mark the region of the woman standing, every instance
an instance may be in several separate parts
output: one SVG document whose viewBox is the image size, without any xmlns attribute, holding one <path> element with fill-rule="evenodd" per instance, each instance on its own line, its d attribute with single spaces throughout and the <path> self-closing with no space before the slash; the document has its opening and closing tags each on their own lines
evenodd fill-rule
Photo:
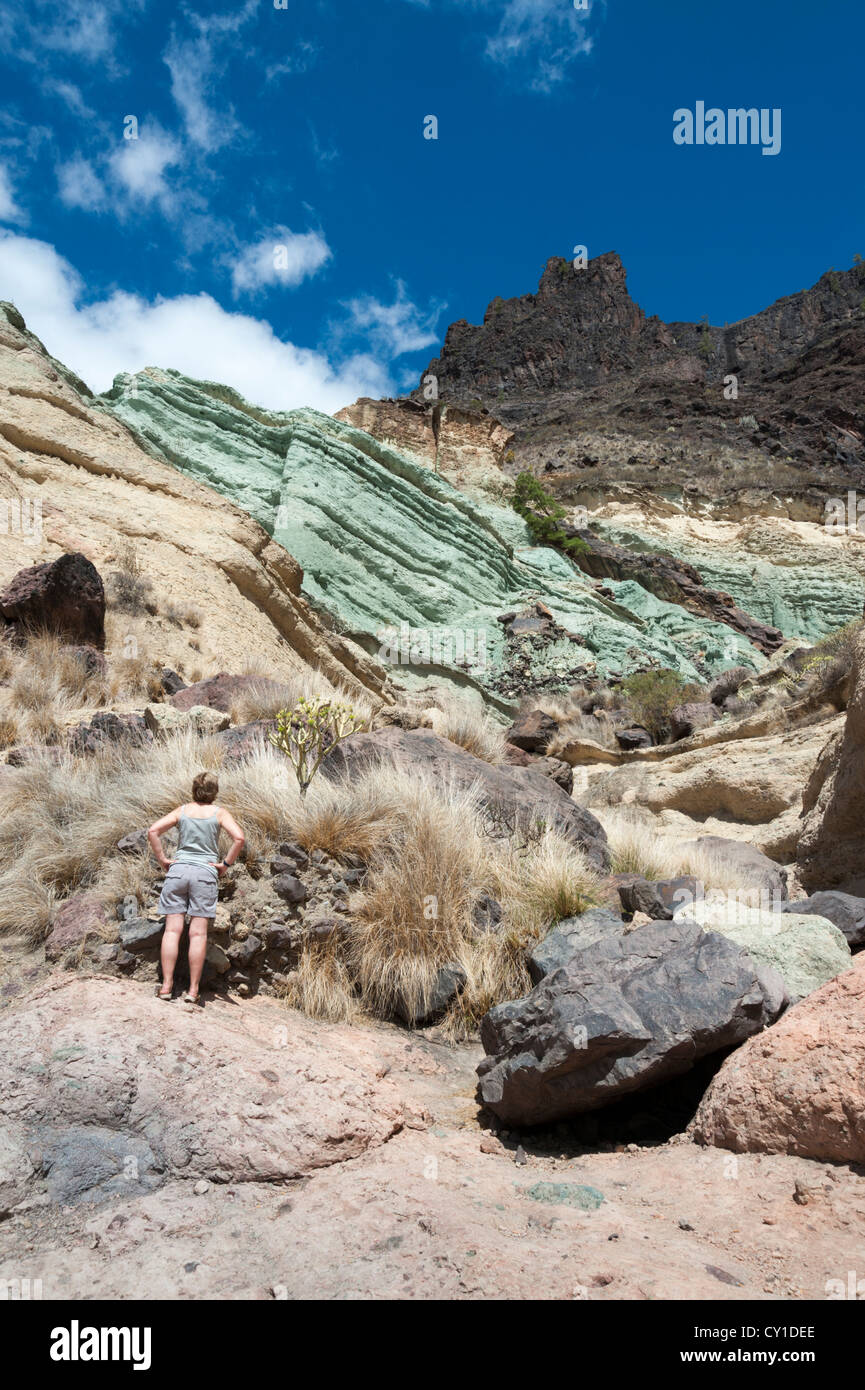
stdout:
<svg viewBox="0 0 865 1390">
<path fill-rule="evenodd" d="M 157 997 L 164 1001 L 172 1000 L 174 974 L 185 917 L 189 915 L 189 958 L 190 986 L 183 998 L 183 1003 L 200 1004 L 199 987 L 206 953 L 208 924 L 215 916 L 219 878 L 237 860 L 245 841 L 243 833 L 229 812 L 214 803 L 219 788 L 215 774 L 203 771 L 192 780 L 192 802 L 179 806 L 150 826 L 147 838 L 161 866 L 167 871 L 159 902 L 159 913 L 166 915 L 161 950 L 162 984 Z M 161 841 L 161 835 L 174 826 L 178 827 L 178 847 L 174 860 L 167 859 Z M 232 837 L 233 843 L 223 861 L 218 859 L 218 839 L 221 828 Z"/>
</svg>

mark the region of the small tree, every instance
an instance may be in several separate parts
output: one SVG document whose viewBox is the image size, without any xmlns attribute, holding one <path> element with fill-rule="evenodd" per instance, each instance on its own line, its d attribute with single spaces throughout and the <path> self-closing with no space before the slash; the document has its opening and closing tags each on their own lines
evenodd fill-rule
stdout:
<svg viewBox="0 0 865 1390">
<path fill-rule="evenodd" d="M 566 514 L 565 508 L 546 492 L 537 478 L 529 471 L 522 471 L 517 477 L 511 502 L 513 507 L 524 519 L 536 543 L 555 546 L 569 553 L 576 553 L 587 550 L 587 543 L 576 537 L 568 538 L 560 525 Z"/>
<path fill-rule="evenodd" d="M 348 735 L 363 727 L 365 720 L 354 712 L 350 706 L 318 697 L 311 700 L 301 697 L 293 710 L 283 709 L 277 713 L 277 731 L 269 735 L 270 742 L 287 756 L 296 773 L 301 798 L 305 796 L 311 782 L 326 756 Z"/>
</svg>

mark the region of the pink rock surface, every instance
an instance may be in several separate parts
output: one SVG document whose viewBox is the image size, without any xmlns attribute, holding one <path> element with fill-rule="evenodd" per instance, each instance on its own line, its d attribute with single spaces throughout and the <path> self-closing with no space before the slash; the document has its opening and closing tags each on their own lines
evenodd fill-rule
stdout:
<svg viewBox="0 0 865 1390">
<path fill-rule="evenodd" d="M 853 966 L 788 1011 L 774 1027 L 750 1040 L 727 1059 L 702 1100 L 693 1124 L 694 1137 L 701 1142 L 744 1152 L 789 1153 L 822 1160 L 865 1161 L 865 955 L 859 955 Z"/>
</svg>

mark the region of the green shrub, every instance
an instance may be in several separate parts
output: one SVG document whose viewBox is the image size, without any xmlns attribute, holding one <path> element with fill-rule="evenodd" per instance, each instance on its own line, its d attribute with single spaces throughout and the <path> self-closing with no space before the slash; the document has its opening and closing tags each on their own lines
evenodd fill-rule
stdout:
<svg viewBox="0 0 865 1390">
<path fill-rule="evenodd" d="M 678 705 L 701 694 L 699 687 L 687 682 L 679 673 L 667 668 L 662 668 L 632 673 L 623 681 L 621 689 L 638 723 L 649 730 L 657 739 L 669 733 L 671 712 Z"/>
</svg>

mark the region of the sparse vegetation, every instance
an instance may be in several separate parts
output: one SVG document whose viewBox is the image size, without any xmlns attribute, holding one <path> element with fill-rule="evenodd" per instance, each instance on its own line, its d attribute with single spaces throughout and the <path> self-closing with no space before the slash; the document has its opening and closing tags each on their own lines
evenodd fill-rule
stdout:
<svg viewBox="0 0 865 1390">
<path fill-rule="evenodd" d="M 542 486 L 539 480 L 531 473 L 524 470 L 517 476 L 511 501 L 512 506 L 524 519 L 534 540 L 539 544 L 555 546 L 572 555 L 588 549 L 586 543 L 577 537 L 568 538 L 560 525 L 567 512 Z"/>
<path fill-rule="evenodd" d="M 622 692 L 638 723 L 649 730 L 658 739 L 668 736 L 671 715 L 674 708 L 685 701 L 697 699 L 703 695 L 701 688 L 687 682 L 678 672 L 665 668 L 632 673 L 622 682 Z"/>
<path fill-rule="evenodd" d="M 319 696 L 312 699 L 301 697 L 294 709 L 281 709 L 277 715 L 277 731 L 269 735 L 270 742 L 288 758 L 295 772 L 301 797 L 305 796 L 310 784 L 325 758 L 341 740 L 364 727 L 364 719 L 347 704 Z"/>
<path fill-rule="evenodd" d="M 117 547 L 117 560 L 118 568 L 108 575 L 108 601 L 116 607 L 132 615 L 139 615 L 146 611 L 154 611 L 155 607 L 152 602 L 152 585 L 149 579 L 144 575 L 137 552 L 131 541 L 123 540 Z"/>
</svg>

